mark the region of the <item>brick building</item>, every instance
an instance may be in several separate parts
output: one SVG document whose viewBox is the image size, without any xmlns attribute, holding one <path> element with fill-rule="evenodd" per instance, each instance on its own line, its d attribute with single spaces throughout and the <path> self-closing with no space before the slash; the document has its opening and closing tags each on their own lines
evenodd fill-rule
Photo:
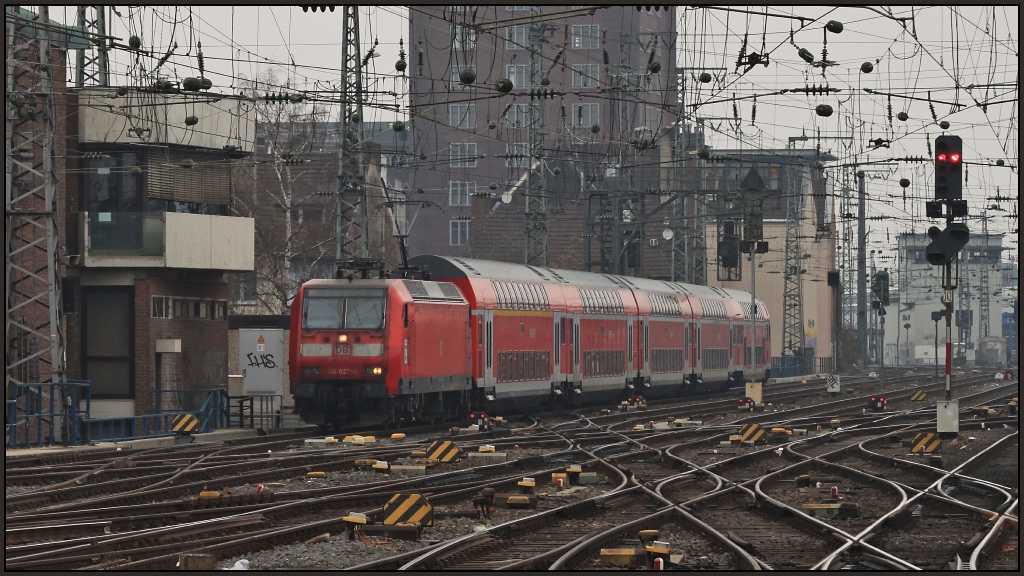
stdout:
<svg viewBox="0 0 1024 576">
<path fill-rule="evenodd" d="M 407 198 L 427 203 L 409 229 L 410 255 L 437 254 L 522 262 L 526 255 L 527 223 L 546 223 L 548 265 L 571 269 L 584 268 L 585 243 L 598 240 L 584 237 L 589 202 L 594 195 L 610 195 L 637 202 L 639 196 L 668 188 L 671 148 L 676 133 L 675 52 L 675 8 L 648 12 L 629 6 L 586 8 L 584 6 L 422 6 L 410 12 L 409 49 L 410 109 L 409 164 L 403 171 Z M 495 86 L 499 79 L 512 80 L 512 89 L 504 94 Z M 536 90 L 550 91 L 538 97 Z"/>
<path fill-rule="evenodd" d="M 254 220 L 232 216 L 232 169 L 251 154 L 254 130 L 251 104 L 231 98 L 213 102 L 201 93 L 182 92 L 175 87 L 133 86 L 125 88 L 85 88 L 68 90 L 67 129 L 68 166 L 60 178 L 65 187 L 66 245 L 69 265 L 64 273 L 68 376 L 92 381 L 92 416 L 97 419 L 154 413 L 157 391 L 217 388 L 227 385 L 227 318 L 228 286 L 224 274 L 253 270 Z M 162 409 L 186 408 L 174 394 L 160 394 Z M 198 121 L 186 123 L 185 109 Z"/>
</svg>

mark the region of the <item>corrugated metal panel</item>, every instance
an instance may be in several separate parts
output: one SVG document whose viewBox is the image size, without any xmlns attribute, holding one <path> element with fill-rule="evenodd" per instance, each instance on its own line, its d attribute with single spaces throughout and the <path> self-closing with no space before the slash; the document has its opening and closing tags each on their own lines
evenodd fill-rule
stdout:
<svg viewBox="0 0 1024 576">
<path fill-rule="evenodd" d="M 230 204 L 230 176 L 233 162 L 222 158 L 199 153 L 173 150 L 151 152 L 148 156 L 147 187 L 149 197 L 170 200 L 210 204 Z M 188 160 L 192 160 L 193 168 L 181 167 Z"/>
</svg>

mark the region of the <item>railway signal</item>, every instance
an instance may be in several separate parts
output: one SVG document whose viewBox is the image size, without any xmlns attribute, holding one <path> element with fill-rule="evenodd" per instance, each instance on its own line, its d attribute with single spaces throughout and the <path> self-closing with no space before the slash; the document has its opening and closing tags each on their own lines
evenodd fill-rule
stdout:
<svg viewBox="0 0 1024 576">
<path fill-rule="evenodd" d="M 962 198 L 963 159 L 962 154 L 962 140 L 959 136 L 949 135 L 936 137 L 935 146 L 935 199 L 940 200 L 958 200 Z"/>
<path fill-rule="evenodd" d="M 945 229 L 940 231 L 937 227 L 931 227 L 928 232 L 932 240 L 926 248 L 926 259 L 932 265 L 938 266 L 950 264 L 960 251 L 970 239 L 969 229 L 966 224 L 958 222 L 950 222 Z"/>
</svg>

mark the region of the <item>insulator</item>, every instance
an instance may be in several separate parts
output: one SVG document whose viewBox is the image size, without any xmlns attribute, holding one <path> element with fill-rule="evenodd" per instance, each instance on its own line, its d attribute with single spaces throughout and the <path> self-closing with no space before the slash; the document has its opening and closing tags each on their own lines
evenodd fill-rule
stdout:
<svg viewBox="0 0 1024 576">
<path fill-rule="evenodd" d="M 608 53 L 606 49 L 602 50 L 603 57 L 603 61 L 605 66 L 609 65 L 609 57 Z"/>
<path fill-rule="evenodd" d="M 928 101 L 929 107 L 933 120 L 933 121 L 937 121 L 937 114 L 936 114 L 934 106 L 931 100 L 931 93 L 929 90 L 928 95 Z"/>
<path fill-rule="evenodd" d="M 755 96 L 752 107 L 751 118 L 751 125 L 754 125 L 756 118 L 757 107 L 756 100 L 756 96 Z"/>
<path fill-rule="evenodd" d="M 417 62 L 419 66 L 423 66 L 423 51 L 419 50 L 417 54 Z"/>
<path fill-rule="evenodd" d="M 888 119 L 890 127 L 892 126 L 892 116 L 893 118 L 892 111 L 891 96 L 889 96 L 888 99 L 887 111 L 888 115 Z"/>
</svg>

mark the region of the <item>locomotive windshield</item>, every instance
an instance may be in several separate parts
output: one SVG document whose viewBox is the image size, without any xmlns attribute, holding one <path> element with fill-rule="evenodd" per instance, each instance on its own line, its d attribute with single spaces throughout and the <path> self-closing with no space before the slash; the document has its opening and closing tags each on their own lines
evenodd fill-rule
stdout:
<svg viewBox="0 0 1024 576">
<path fill-rule="evenodd" d="M 347 290 L 331 289 L 307 289 L 305 293 L 303 316 L 303 329 L 309 330 L 336 329 L 363 330 L 381 330 L 384 326 L 386 299 L 386 290 L 354 289 Z"/>
</svg>

